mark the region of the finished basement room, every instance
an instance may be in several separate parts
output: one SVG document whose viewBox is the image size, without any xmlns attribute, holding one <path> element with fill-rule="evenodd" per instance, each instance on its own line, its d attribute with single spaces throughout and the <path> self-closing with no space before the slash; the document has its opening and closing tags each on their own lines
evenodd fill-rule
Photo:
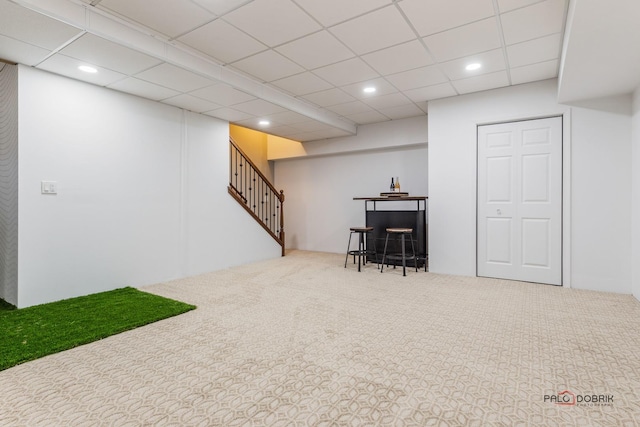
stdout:
<svg viewBox="0 0 640 427">
<path fill-rule="evenodd" d="M 5 426 L 293 426 L 640 426 L 640 137 L 640 2 L 629 0 L 189 0 L 0 0 L 0 425 Z"/>
</svg>

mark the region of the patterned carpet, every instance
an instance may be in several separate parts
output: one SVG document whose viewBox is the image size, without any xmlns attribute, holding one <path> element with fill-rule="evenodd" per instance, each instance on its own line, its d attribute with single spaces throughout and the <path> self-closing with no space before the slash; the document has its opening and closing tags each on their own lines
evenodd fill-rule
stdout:
<svg viewBox="0 0 640 427">
<path fill-rule="evenodd" d="M 399 269 L 380 272 L 370 264 L 359 274 L 352 264 L 343 269 L 343 255 L 293 251 L 283 258 L 148 287 L 146 291 L 198 305 L 198 310 L 0 372 L 0 426 L 469 426 L 640 425 L 640 303 L 631 296 L 565 289 L 551 286 L 410 271 L 403 278 Z"/>
</svg>

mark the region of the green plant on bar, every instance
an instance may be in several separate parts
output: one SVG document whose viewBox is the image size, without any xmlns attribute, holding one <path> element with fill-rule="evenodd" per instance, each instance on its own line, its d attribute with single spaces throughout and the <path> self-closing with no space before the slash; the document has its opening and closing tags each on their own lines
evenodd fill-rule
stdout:
<svg viewBox="0 0 640 427">
<path fill-rule="evenodd" d="M 0 371 L 16 365 L 91 342 L 195 309 L 195 306 L 126 287 L 114 290 L 20 309 L 0 300 Z"/>
</svg>

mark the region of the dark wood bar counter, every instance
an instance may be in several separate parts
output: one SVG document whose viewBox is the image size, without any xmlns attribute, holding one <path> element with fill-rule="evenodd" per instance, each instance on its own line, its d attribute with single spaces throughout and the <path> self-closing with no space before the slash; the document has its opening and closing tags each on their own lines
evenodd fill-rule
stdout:
<svg viewBox="0 0 640 427">
<path fill-rule="evenodd" d="M 353 200 L 365 202 L 365 222 L 367 227 L 373 227 L 374 231 L 367 237 L 367 249 L 375 245 L 381 261 L 386 235 L 386 228 L 409 228 L 413 229 L 412 237 L 418 258 L 418 266 L 422 267 L 426 261 L 427 255 L 426 210 L 427 196 L 406 196 L 386 196 L 364 197 L 354 197 Z M 400 243 L 390 240 L 386 253 L 396 253 L 401 252 Z M 410 252 L 411 248 L 409 244 L 406 249 Z"/>
<path fill-rule="evenodd" d="M 426 196 L 376 196 L 374 197 L 354 197 L 353 200 L 376 201 L 425 201 L 429 198 Z"/>
</svg>

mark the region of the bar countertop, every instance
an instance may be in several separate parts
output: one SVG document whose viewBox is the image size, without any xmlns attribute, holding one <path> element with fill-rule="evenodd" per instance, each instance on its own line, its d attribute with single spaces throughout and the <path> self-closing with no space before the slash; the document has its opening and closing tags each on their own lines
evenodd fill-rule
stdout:
<svg viewBox="0 0 640 427">
<path fill-rule="evenodd" d="M 354 197 L 353 200 L 377 201 L 415 201 L 426 200 L 429 198 L 426 196 L 375 196 L 371 197 Z"/>
</svg>

